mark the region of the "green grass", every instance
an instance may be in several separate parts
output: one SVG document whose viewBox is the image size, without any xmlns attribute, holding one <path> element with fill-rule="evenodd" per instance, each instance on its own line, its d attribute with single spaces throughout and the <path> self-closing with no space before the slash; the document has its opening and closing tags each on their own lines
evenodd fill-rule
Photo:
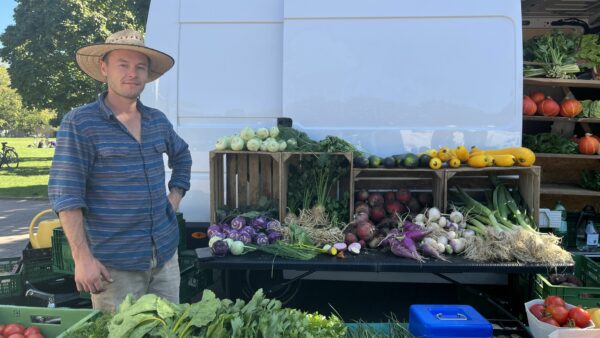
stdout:
<svg viewBox="0 0 600 338">
<path fill-rule="evenodd" d="M 48 177 L 54 153 L 54 148 L 39 148 L 33 147 L 34 137 L 26 138 L 0 138 L 0 142 L 8 142 L 8 146 L 14 147 L 19 156 L 20 163 L 18 169 L 10 170 L 3 166 L 0 169 L 0 198 L 19 198 L 26 197 L 47 198 L 47 191 Z"/>
</svg>

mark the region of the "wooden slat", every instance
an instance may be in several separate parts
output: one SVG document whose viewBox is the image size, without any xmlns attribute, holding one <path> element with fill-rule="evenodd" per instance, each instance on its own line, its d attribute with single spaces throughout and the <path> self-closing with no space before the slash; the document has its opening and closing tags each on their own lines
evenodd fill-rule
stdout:
<svg viewBox="0 0 600 338">
<path fill-rule="evenodd" d="M 216 223 L 216 203 L 218 200 L 218 190 L 216 186 L 216 180 L 218 176 L 216 170 L 215 157 L 220 155 L 218 155 L 213 152 L 209 152 L 209 166 L 210 170 L 209 174 L 210 196 L 210 220 L 212 223 Z"/>
<path fill-rule="evenodd" d="M 282 200 L 284 199 L 283 195 L 288 189 L 282 190 L 282 185 L 281 172 L 281 153 L 276 154 L 272 154 L 272 159 L 273 163 L 272 168 L 272 176 L 273 196 L 278 196 L 277 200 L 275 200 L 275 204 L 278 206 L 279 212 L 280 221 L 282 221 L 285 214 L 285 207 L 287 206 L 282 205 Z"/>
<path fill-rule="evenodd" d="M 253 154 L 249 154 L 248 159 L 248 205 L 257 205 L 260 195 L 260 182 L 259 159 L 259 155 Z"/>
<path fill-rule="evenodd" d="M 248 206 L 248 154 L 238 154 L 237 173 L 237 180 L 238 184 L 237 197 L 238 207 Z"/>
<path fill-rule="evenodd" d="M 595 155 L 573 154 L 564 154 L 542 153 L 535 153 L 536 158 L 543 158 L 558 159 L 556 158 L 563 159 L 576 159 L 595 160 L 600 160 L 600 155 Z"/>
<path fill-rule="evenodd" d="M 261 194 L 270 199 L 273 199 L 272 174 L 273 176 L 272 170 L 273 162 L 271 157 L 265 156 L 260 156 L 260 190 Z"/>
<path fill-rule="evenodd" d="M 224 194 L 223 196 L 224 188 L 224 160 L 222 154 L 215 157 L 215 173 L 217 173 L 216 186 L 217 193 L 216 198 L 216 204 L 217 208 L 223 207 L 224 203 Z"/>
<path fill-rule="evenodd" d="M 590 88 L 600 88 L 600 80 L 591 80 L 569 79 L 562 79 L 540 78 L 524 78 L 524 84 L 532 85 L 551 86 L 558 86 Z"/>
<path fill-rule="evenodd" d="M 552 117 L 540 116 L 534 115 L 536 116 L 523 116 L 523 120 L 528 121 L 535 121 L 552 122 L 561 121 L 565 122 L 582 123 L 600 123 L 600 119 L 598 118 L 570 118 L 558 116 Z"/>
<path fill-rule="evenodd" d="M 237 161 L 238 157 L 237 154 L 227 154 L 226 161 L 226 189 L 226 205 L 232 207 L 236 207 L 237 193 Z"/>
<path fill-rule="evenodd" d="M 589 190 L 577 186 L 573 184 L 561 184 L 543 183 L 540 188 L 540 194 L 565 195 L 586 196 L 591 197 L 600 197 L 600 191 Z"/>
</svg>

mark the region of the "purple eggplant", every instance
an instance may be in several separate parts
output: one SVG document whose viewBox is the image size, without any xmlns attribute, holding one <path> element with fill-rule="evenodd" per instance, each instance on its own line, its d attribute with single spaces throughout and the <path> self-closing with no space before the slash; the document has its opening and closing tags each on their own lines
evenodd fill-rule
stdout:
<svg viewBox="0 0 600 338">
<path fill-rule="evenodd" d="M 226 242 L 222 240 L 217 240 L 219 241 L 214 242 L 212 248 L 211 248 L 213 255 L 221 257 L 226 256 L 229 248 Z"/>
<path fill-rule="evenodd" d="M 269 244 L 269 240 L 267 235 L 263 233 L 258 233 L 255 238 L 254 241 L 257 245 L 267 245 Z"/>
</svg>

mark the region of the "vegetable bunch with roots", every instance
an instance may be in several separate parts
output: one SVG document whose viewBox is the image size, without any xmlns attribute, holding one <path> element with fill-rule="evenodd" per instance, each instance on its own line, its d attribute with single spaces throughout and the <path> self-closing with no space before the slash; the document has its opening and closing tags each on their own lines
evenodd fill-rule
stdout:
<svg viewBox="0 0 600 338">
<path fill-rule="evenodd" d="M 471 197 L 460 187 L 456 187 L 458 199 L 464 204 L 464 212 L 467 224 L 467 229 L 473 230 L 476 235 L 468 238 L 464 253 L 466 258 L 477 261 L 488 262 L 499 262 L 506 261 L 528 263 L 541 263 L 547 265 L 557 265 L 572 264 L 573 260 L 571 254 L 560 247 L 560 238 L 548 233 L 542 233 L 537 231 L 533 222 L 519 206 L 505 185 L 495 177 L 491 177 L 494 186 L 489 207 Z"/>
</svg>

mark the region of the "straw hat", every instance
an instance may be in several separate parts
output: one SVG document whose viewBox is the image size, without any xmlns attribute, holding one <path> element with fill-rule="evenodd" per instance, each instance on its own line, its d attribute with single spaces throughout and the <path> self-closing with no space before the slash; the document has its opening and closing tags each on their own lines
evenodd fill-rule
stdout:
<svg viewBox="0 0 600 338">
<path fill-rule="evenodd" d="M 100 68 L 100 61 L 104 55 L 114 50 L 129 50 L 139 52 L 147 56 L 150 60 L 150 67 L 147 82 L 151 82 L 159 77 L 173 66 L 174 60 L 171 56 L 159 51 L 145 46 L 143 35 L 139 32 L 127 29 L 114 33 L 106 38 L 105 43 L 88 45 L 77 50 L 76 55 L 76 60 L 80 68 L 87 74 L 93 78 L 101 82 L 106 82 L 106 78 L 102 74 Z"/>
</svg>

